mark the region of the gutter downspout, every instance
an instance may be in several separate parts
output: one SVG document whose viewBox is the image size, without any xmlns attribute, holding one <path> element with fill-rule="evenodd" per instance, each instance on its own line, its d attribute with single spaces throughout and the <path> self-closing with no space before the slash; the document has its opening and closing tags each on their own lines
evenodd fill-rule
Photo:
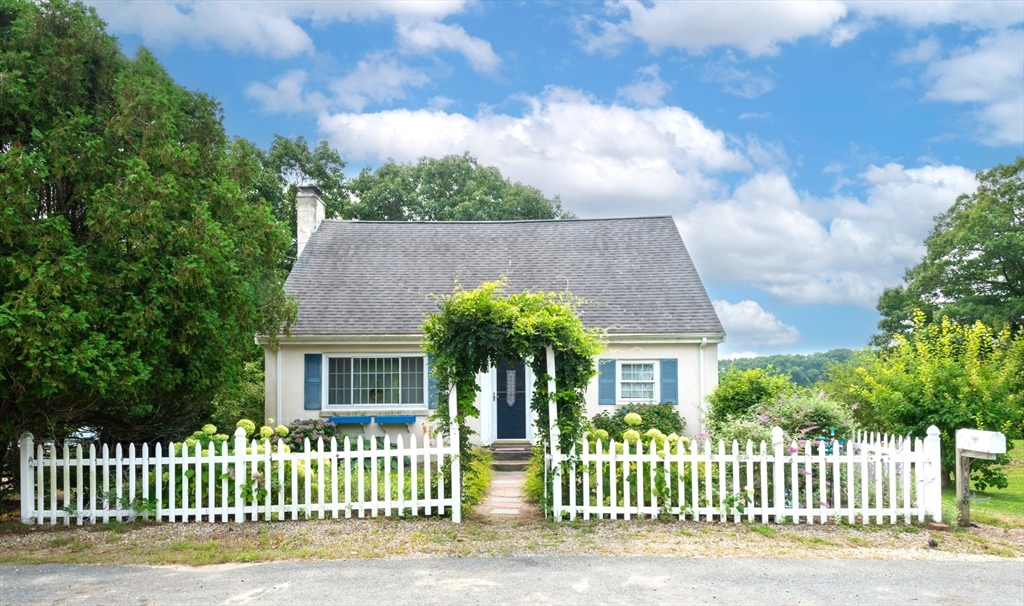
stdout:
<svg viewBox="0 0 1024 606">
<path fill-rule="evenodd" d="M 708 343 L 708 337 L 704 337 L 700 339 L 700 356 L 697 360 L 697 372 L 700 373 L 700 403 L 697 407 L 700 413 L 700 431 L 706 430 L 703 426 L 703 418 L 705 418 L 705 397 L 707 394 L 705 383 L 705 370 L 702 369 L 705 364 L 703 360 L 703 349 Z"/>
<path fill-rule="evenodd" d="M 282 424 L 283 407 L 282 404 L 282 363 L 281 348 L 279 344 L 275 353 L 276 363 L 275 379 L 276 381 L 276 420 L 278 425 Z"/>
</svg>

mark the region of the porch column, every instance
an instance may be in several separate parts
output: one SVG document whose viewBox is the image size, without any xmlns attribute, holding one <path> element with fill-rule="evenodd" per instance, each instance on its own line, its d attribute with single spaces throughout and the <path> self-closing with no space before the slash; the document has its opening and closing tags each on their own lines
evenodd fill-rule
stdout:
<svg viewBox="0 0 1024 606">
<path fill-rule="evenodd" d="M 560 514 L 562 503 L 562 495 L 560 457 L 558 446 L 559 438 L 559 433 L 557 425 L 557 407 L 555 399 L 556 384 L 554 351 L 552 346 L 546 346 L 546 370 L 548 377 L 547 390 L 548 394 L 549 432 L 550 452 L 553 476 L 553 515 L 556 520 L 560 520 Z"/>
</svg>

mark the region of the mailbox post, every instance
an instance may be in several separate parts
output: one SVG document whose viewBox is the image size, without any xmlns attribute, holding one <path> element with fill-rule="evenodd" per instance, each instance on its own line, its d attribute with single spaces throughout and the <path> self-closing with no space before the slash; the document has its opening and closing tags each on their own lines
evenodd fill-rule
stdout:
<svg viewBox="0 0 1024 606">
<path fill-rule="evenodd" d="M 998 455 L 1006 453 L 1006 442 L 1005 435 L 999 432 L 965 429 L 959 429 L 956 433 L 956 486 L 957 502 L 960 513 L 960 523 L 964 526 L 970 525 L 970 472 L 972 463 L 977 459 L 990 460 L 995 460 Z"/>
</svg>

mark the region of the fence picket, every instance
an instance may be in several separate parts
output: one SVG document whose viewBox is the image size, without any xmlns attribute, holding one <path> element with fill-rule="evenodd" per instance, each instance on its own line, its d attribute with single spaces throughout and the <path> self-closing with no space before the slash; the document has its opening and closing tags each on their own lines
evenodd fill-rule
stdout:
<svg viewBox="0 0 1024 606">
<path fill-rule="evenodd" d="M 89 492 L 89 516 L 92 523 L 96 522 L 95 516 L 96 506 L 96 453 L 95 444 L 89 443 L 89 449 L 88 470 Z"/>
<path fill-rule="evenodd" d="M 39 524 L 76 524 L 123 519 L 139 509 L 148 516 L 155 504 L 157 520 L 173 522 L 234 521 L 338 517 L 343 507 L 346 517 L 358 516 L 443 514 L 458 503 L 457 482 L 446 488 L 443 472 L 459 446 L 451 436 L 424 440 L 421 448 L 415 436 L 384 437 L 383 446 L 360 439 L 355 449 L 347 437 L 342 449 L 334 438 L 328 451 L 322 438 L 313 446 L 306 439 L 301 452 L 287 452 L 279 438 L 276 450 L 269 439 L 247 441 L 243 431 L 235 434 L 234 449 L 229 442 L 171 446 L 165 458 L 163 443 L 150 454 L 149 445 L 35 444 L 29 435 L 22 439 L 22 519 Z M 924 496 L 924 486 L 934 487 L 939 480 L 924 474 L 937 474 L 934 445 L 926 454 L 922 439 L 884 434 L 862 434 L 864 441 L 808 440 L 798 445 L 773 428 L 772 445 L 719 441 L 716 449 L 705 439 L 660 446 L 654 441 L 630 443 L 584 439 L 563 461 L 569 494 L 552 508 L 569 512 L 569 519 L 656 517 L 665 511 L 681 520 L 767 521 L 820 524 L 840 518 L 878 524 L 919 521 L 934 507 Z M 549 466 L 564 458 L 556 454 Z"/>
</svg>

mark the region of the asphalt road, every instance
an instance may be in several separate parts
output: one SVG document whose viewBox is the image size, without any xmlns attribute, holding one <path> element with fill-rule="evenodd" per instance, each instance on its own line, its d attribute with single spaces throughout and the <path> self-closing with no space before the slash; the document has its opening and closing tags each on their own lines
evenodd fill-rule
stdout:
<svg viewBox="0 0 1024 606">
<path fill-rule="evenodd" d="M 1024 561 L 986 562 L 843 560 L 707 559 L 580 557 L 533 557 L 529 558 L 436 558 L 350 561 L 296 561 L 202 567 L 88 566 L 74 565 L 0 566 L 0 603 L 7 604 L 302 604 L 622 604 L 664 603 L 669 604 L 1024 604 Z"/>
</svg>

